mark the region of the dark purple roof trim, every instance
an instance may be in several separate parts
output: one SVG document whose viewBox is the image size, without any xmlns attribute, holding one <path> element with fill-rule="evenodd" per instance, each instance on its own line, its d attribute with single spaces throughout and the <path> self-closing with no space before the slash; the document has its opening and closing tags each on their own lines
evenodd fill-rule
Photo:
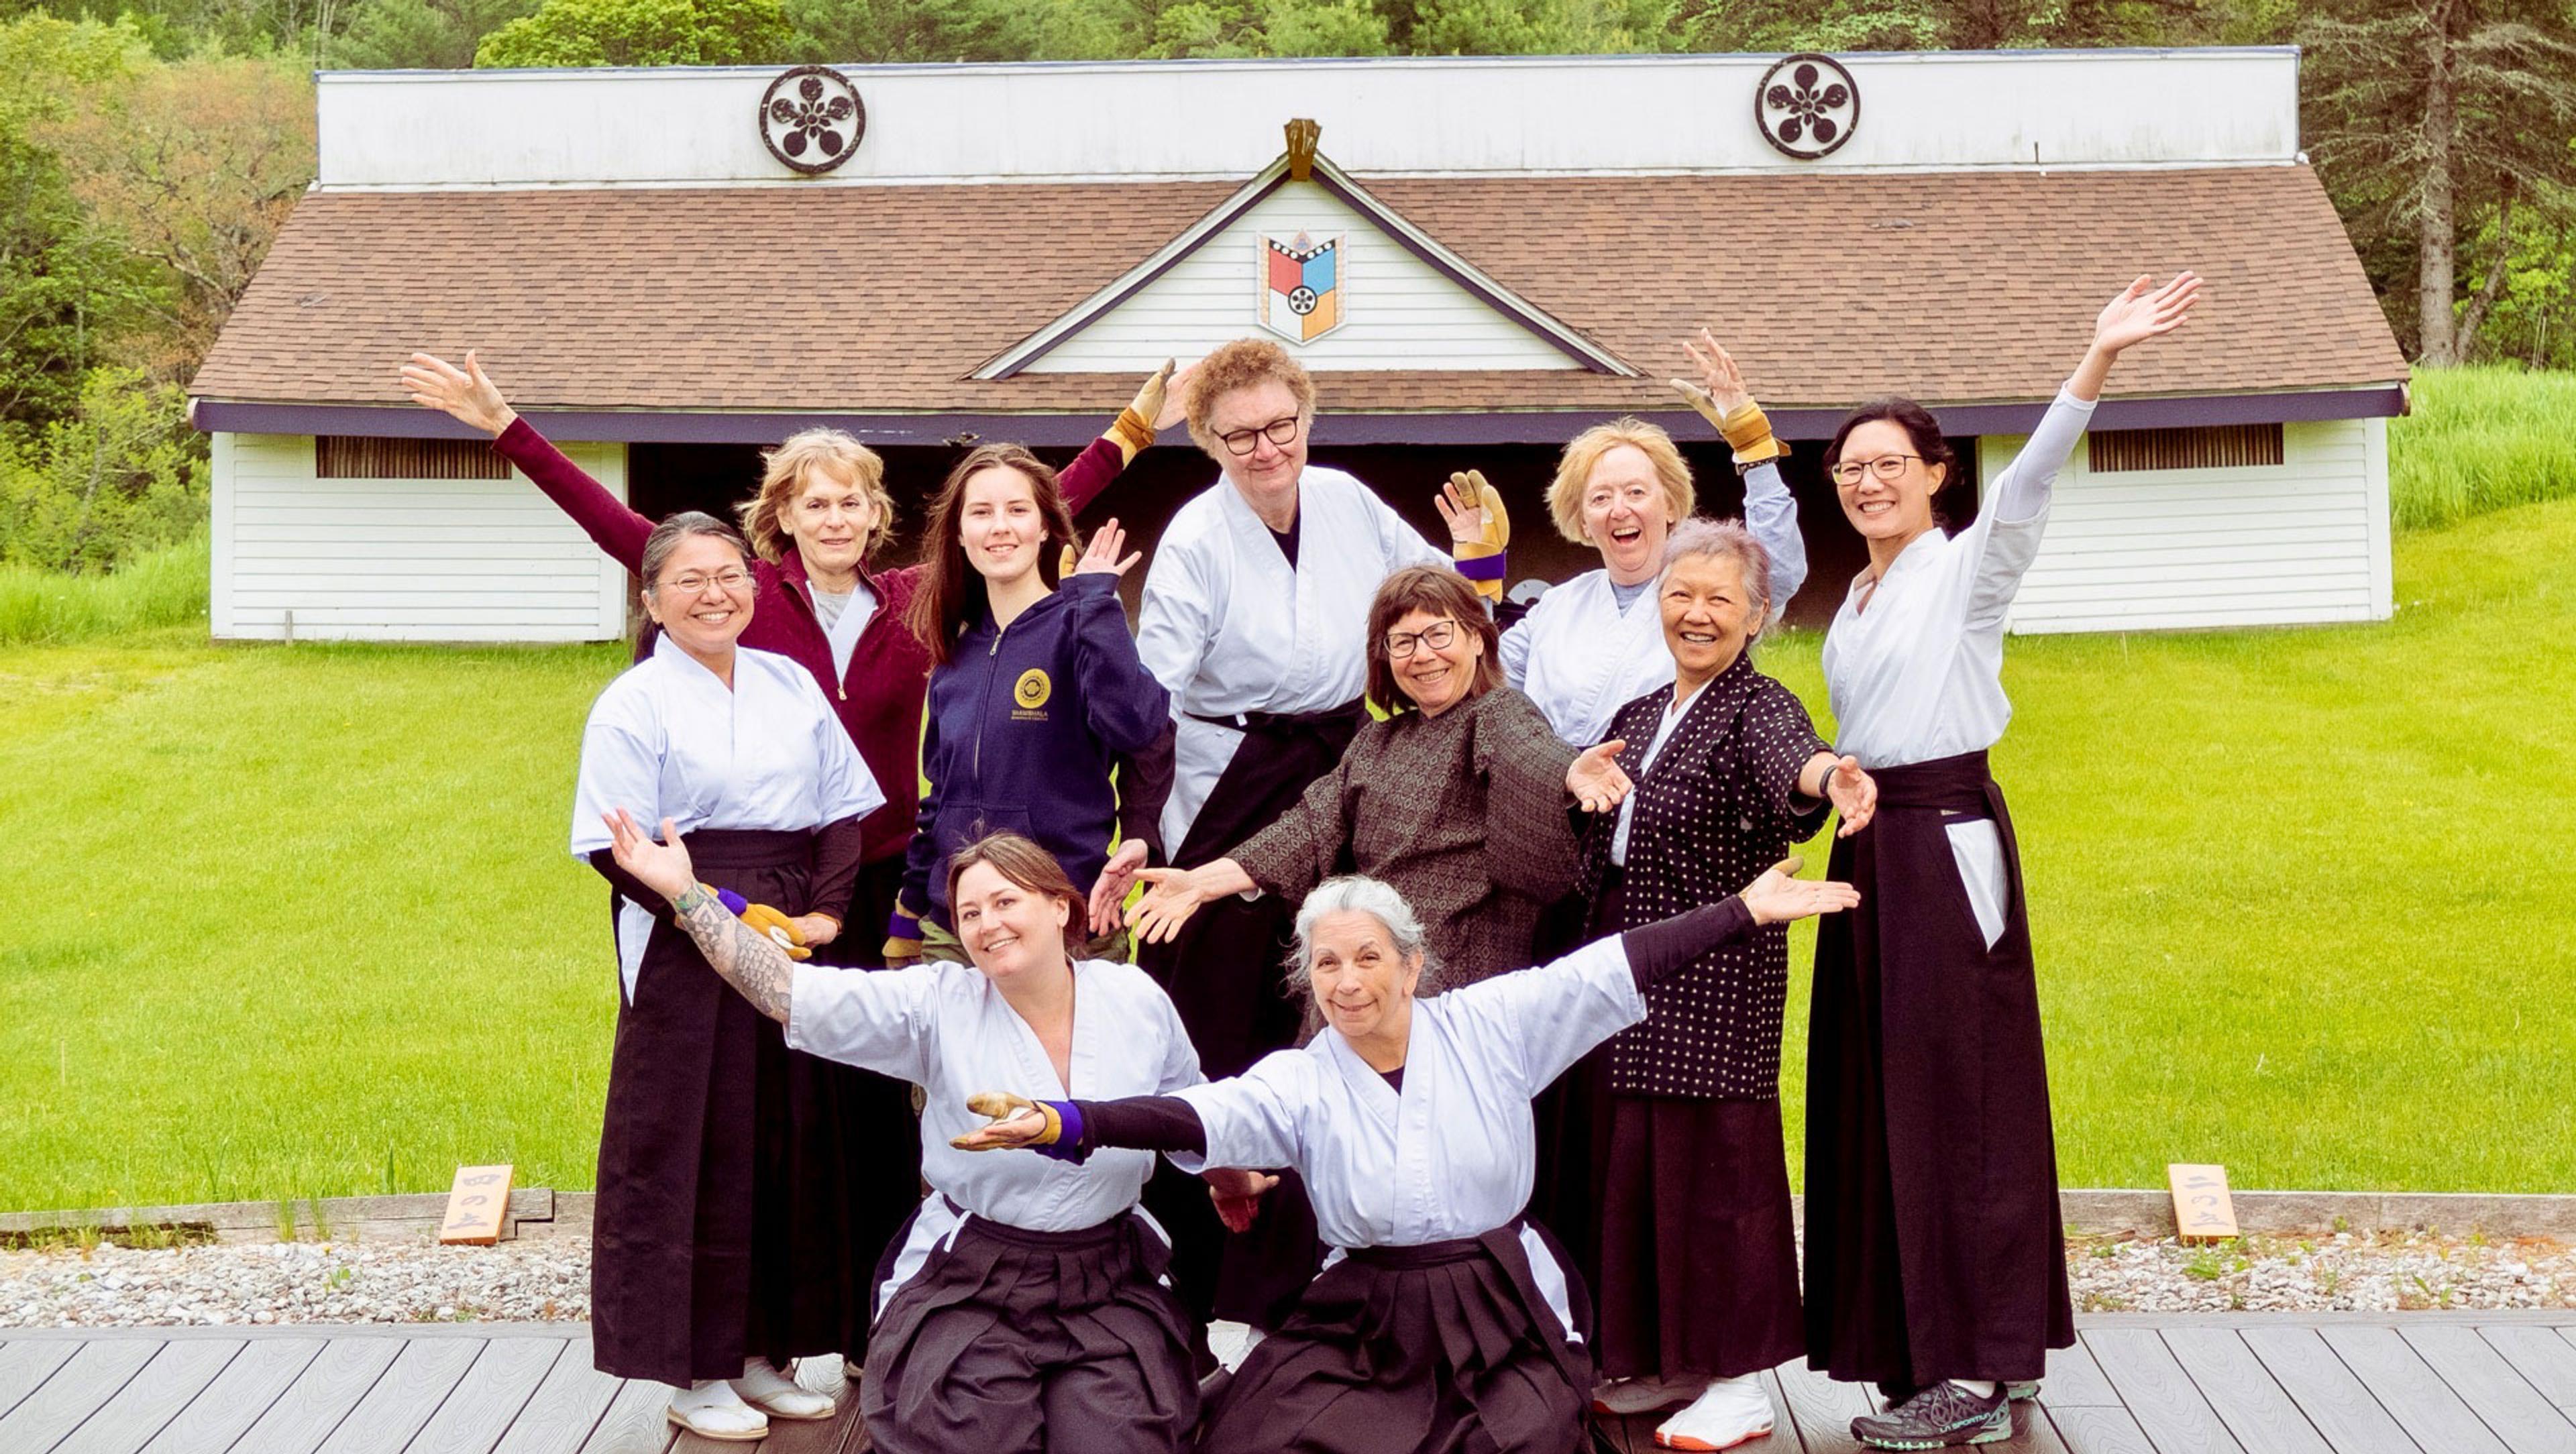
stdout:
<svg viewBox="0 0 2576 1454">
<path fill-rule="evenodd" d="M 1037 446 L 1080 446 L 1095 436 L 1103 414 L 973 414 L 683 413 L 528 410 L 529 421 L 552 439 L 605 442 L 774 443 L 800 428 L 841 427 L 867 443 L 894 446 L 1001 440 Z M 2095 412 L 2094 428 L 2111 430 L 2386 417 L 2404 412 L 2403 386 L 2391 384 L 2341 391 L 2105 401 Z M 1346 410 L 1326 413 L 1316 422 L 1316 442 L 1329 445 L 1408 444 L 1558 444 L 1614 410 L 1375 414 Z M 446 416 L 416 407 L 242 403 L 197 399 L 190 410 L 195 428 L 210 432 L 433 438 L 480 437 Z M 2035 402 L 1941 407 L 1936 412 L 1953 436 L 2027 433 L 2047 407 Z M 1771 414 L 1775 432 L 1788 439 L 1826 439 L 1843 416 L 1840 410 L 1779 409 Z M 1692 412 L 1639 411 L 1684 439 L 1713 438 L 1711 426 Z"/>
</svg>

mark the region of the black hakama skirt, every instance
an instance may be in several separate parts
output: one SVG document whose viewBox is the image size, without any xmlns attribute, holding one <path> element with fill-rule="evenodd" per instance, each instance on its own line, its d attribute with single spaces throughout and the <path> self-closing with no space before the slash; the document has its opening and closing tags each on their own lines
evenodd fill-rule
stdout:
<svg viewBox="0 0 2576 1454">
<path fill-rule="evenodd" d="M 844 1118 L 844 1068 L 786 1048 L 781 1025 L 762 1015 L 709 968 L 685 933 L 658 919 L 647 941 L 631 1002 L 621 1004 L 611 1062 L 599 1156 L 592 1264 L 592 1344 L 597 1368 L 617 1376 L 683 1386 L 702 1379 L 739 1377 L 748 1357 L 791 1358 L 841 1350 L 863 1312 L 878 1248 L 852 1243 L 849 1211 L 877 1194 L 885 1169 L 864 1159 L 863 1142 Z M 700 829 L 687 840 L 702 881 L 781 907 L 806 904 L 813 835 L 802 831 Z"/>
<path fill-rule="evenodd" d="M 1213 1395 L 1200 1448 L 1208 1454 L 1380 1454 L 1394 1449 L 1439 1454 L 1572 1454 L 1582 1439 L 1594 1371 L 1584 1345 L 1573 1342 L 1536 1286 L 1516 1221 L 1478 1236 L 1415 1246 L 1356 1249 L 1315 1278 L 1294 1312 Z M 1587 1295 L 1568 1268 L 1569 1299 L 1580 1315 Z"/>
<path fill-rule="evenodd" d="M 849 1160 L 869 1171 L 847 1185 L 850 1200 L 843 1211 L 838 1234 L 860 1264 L 872 1266 L 916 1209 L 921 1197 L 919 1120 L 910 1083 L 853 1066 L 823 1061 L 846 1133 Z M 816 962 L 848 967 L 883 968 L 883 938 L 904 877 L 905 858 L 899 853 L 860 866 L 841 936 L 816 952 Z M 870 1294 L 864 1290 L 847 1304 L 848 1327 L 835 1346 L 852 1362 L 864 1362 L 869 1337 Z"/>
<path fill-rule="evenodd" d="M 1924 1385 L 1941 1379 L 2030 1380 L 2042 1377 L 2046 1350 L 2074 1343 L 2042 1039 L 2018 849 L 2001 792 L 1982 752 L 1873 772 L 1880 798 L 1869 831 L 1835 843 L 1829 876 L 1859 888 L 1861 906 L 1820 920 L 1808 1061 L 1806 1299 L 1809 1363 L 1839 1380 Z M 1991 819 L 2002 839 L 2009 899 L 2002 935 L 1988 948 L 1956 865 L 1944 825 Z"/>
<path fill-rule="evenodd" d="M 1611 1049 L 1599 1046 L 1552 1086 L 1543 1128 L 1540 1192 L 1532 1210 L 1567 1244 L 1596 1299 L 1596 1353 L 1604 1377 L 1681 1380 L 1736 1376 L 1772 1368 L 1804 1351 L 1795 1227 L 1778 1102 L 1617 1094 L 1611 1088 Z M 1615 878 L 1596 901 L 1589 938 L 1625 931 L 1624 900 Z"/>
<path fill-rule="evenodd" d="M 1039 1454 L 1176 1454 L 1187 1447 L 1200 1408 L 1184 1313 L 1162 1279 L 1170 1254 L 1145 1220 L 1128 1212 L 1090 1229 L 1060 1233 L 1034 1232 L 971 1216 L 889 1300 L 877 1325 L 858 1398 L 872 1447 L 888 1454 Z"/>
<path fill-rule="evenodd" d="M 1167 991 L 1210 1079 L 1240 1074 L 1265 1054 L 1297 1043 L 1303 1024 L 1302 1000 L 1287 987 L 1285 972 L 1296 906 L 1274 894 L 1248 900 L 1234 896 L 1200 907 L 1171 943 L 1139 946 L 1138 963 Z M 1282 1184 L 1265 1195 L 1250 1231 L 1230 1236 L 1215 1214 L 1204 1182 L 1162 1162 L 1147 1188 L 1143 1202 L 1174 1239 L 1174 1283 L 1192 1314 L 1276 1328 L 1311 1280 L 1323 1254 L 1312 1210 L 1294 1170 L 1278 1169 Z M 1249 714 L 1243 719 L 1212 719 L 1246 734 L 1173 857 L 1175 867 L 1193 868 L 1223 857 L 1292 808 L 1310 784 L 1336 767 L 1366 715 L 1357 702 L 1339 711 L 1299 716 Z"/>
</svg>

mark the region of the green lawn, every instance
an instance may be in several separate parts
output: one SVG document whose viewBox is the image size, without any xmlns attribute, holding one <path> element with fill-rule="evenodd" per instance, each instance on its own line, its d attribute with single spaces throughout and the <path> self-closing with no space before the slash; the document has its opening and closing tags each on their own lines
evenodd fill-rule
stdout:
<svg viewBox="0 0 2576 1454">
<path fill-rule="evenodd" d="M 588 1186 L 615 999 L 601 885 L 561 851 L 579 721 L 621 650 L 210 646 L 185 627 L 65 645 L 0 647 L 0 824 L 14 858 L 0 902 L 0 1209 L 441 1189 L 460 1161 L 515 1161 L 524 1185 Z M 2576 830 L 2567 817 L 2576 742 L 2564 718 L 2576 669 L 2576 500 L 2558 500 L 2399 537 L 2397 619 L 2361 628 L 2014 641 L 2007 673 L 2019 716 L 1998 755 L 2028 856 L 2066 1183 L 2152 1187 L 2169 1159 L 2225 1161 L 2239 1186 L 2567 1191 L 2576 1181 Z M 1811 634 L 1766 647 L 1765 664 L 1822 709 Z M 1793 1024 L 1788 1112 L 1797 1142 L 1799 1026 Z"/>
</svg>

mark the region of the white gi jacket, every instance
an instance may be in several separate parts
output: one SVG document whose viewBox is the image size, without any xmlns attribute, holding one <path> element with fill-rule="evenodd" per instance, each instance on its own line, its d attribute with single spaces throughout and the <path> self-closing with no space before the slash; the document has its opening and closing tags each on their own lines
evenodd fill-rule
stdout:
<svg viewBox="0 0 2576 1454">
<path fill-rule="evenodd" d="M 1449 565 L 1449 557 L 1358 480 L 1339 470 L 1310 466 L 1299 480 L 1298 564 L 1292 569 L 1272 534 L 1235 487 L 1224 479 L 1184 504 L 1162 534 L 1146 576 L 1137 642 L 1142 662 L 1172 695 L 1176 725 L 1175 779 L 1162 819 L 1163 843 L 1176 852 L 1243 737 L 1239 731 L 1195 719 L 1249 712 L 1292 714 L 1327 711 L 1360 697 L 1365 684 L 1365 628 L 1370 602 L 1385 577 L 1404 565 Z"/>
<path fill-rule="evenodd" d="M 1987 749 L 2001 738 L 2012 712 L 2000 681 L 2007 610 L 2039 548 L 2055 479 L 2084 432 L 2095 405 L 2061 390 L 2025 446 L 1987 492 L 1976 520 L 1953 536 L 1934 528 L 1909 543 L 1872 590 L 1856 577 L 1822 645 L 1822 666 L 1837 724 L 1837 748 L 1870 768 L 1907 765 Z M 1947 828 L 1955 860 L 1989 948 L 2002 933 L 2006 904 L 2006 865 L 1996 823 L 1976 819 Z"/>
<path fill-rule="evenodd" d="M 1165 991 L 1139 968 L 1106 961 L 1075 961 L 1076 1001 L 1070 1061 L 1071 1085 L 1061 1084 L 1037 1035 L 979 969 L 944 963 L 876 971 L 795 965 L 786 1038 L 789 1047 L 921 1085 L 927 1098 L 921 1120 L 922 1176 L 931 1189 L 875 1302 L 879 1310 L 963 1224 L 951 1203 L 970 1214 L 1032 1231 L 1074 1231 L 1098 1225 L 1133 1209 L 1154 1166 L 1153 1152 L 1102 1149 L 1078 1165 L 1032 1155 L 961 1152 L 948 1142 L 987 1123 L 965 1106 L 968 1095 L 987 1090 L 1013 1092 L 1035 1100 L 1100 1100 L 1172 1093 L 1204 1081 L 1196 1053 Z"/>
<path fill-rule="evenodd" d="M 1324 1242 L 1339 1249 L 1413 1245 L 1476 1236 L 1507 1223 L 1527 1205 L 1536 1175 L 1532 1098 L 1591 1049 L 1648 1014 L 1621 939 L 1613 935 L 1547 965 L 1521 970 L 1415 1001 L 1400 1095 L 1329 1026 L 1302 1049 L 1274 1052 L 1241 1075 L 1179 1092 L 1199 1114 L 1208 1137 L 1204 1166 L 1253 1168 L 1294 1166 L 1302 1176 Z M 1520 1236 L 1539 1289 L 1575 1337 L 1564 1272 L 1535 1230 L 1524 1227 Z M 1175 1164 L 1196 1171 L 1200 1159 L 1175 1155 Z"/>
<path fill-rule="evenodd" d="M 810 672 L 783 655 L 743 647 L 736 650 L 732 690 L 664 633 L 648 658 L 619 675 L 596 699 L 584 730 L 570 834 L 570 852 L 582 859 L 612 843 L 603 816 L 613 808 L 625 808 L 650 835 L 669 816 L 683 835 L 702 829 L 812 829 L 875 810 L 887 801 Z M 621 977 L 630 1004 L 652 920 L 649 911 L 620 898 L 616 925 Z"/>
</svg>

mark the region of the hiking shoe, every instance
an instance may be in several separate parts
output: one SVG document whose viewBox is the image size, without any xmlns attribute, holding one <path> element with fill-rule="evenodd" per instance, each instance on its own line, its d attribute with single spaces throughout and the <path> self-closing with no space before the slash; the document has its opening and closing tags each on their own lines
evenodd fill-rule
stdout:
<svg viewBox="0 0 2576 1454">
<path fill-rule="evenodd" d="M 1867 1447 L 1896 1450 L 1924 1450 L 2001 1441 L 2013 1436 L 2008 1399 L 2000 1386 L 1992 1397 L 1982 1399 L 1946 1380 L 1923 1390 L 1904 1404 L 1879 1415 L 1853 1419 L 1851 1436 Z"/>
<path fill-rule="evenodd" d="M 2002 1384 L 2009 1402 L 2026 1402 L 2035 1401 L 2039 1397 L 2041 1385 L 2039 1380 L 2011 1381 Z"/>
</svg>

